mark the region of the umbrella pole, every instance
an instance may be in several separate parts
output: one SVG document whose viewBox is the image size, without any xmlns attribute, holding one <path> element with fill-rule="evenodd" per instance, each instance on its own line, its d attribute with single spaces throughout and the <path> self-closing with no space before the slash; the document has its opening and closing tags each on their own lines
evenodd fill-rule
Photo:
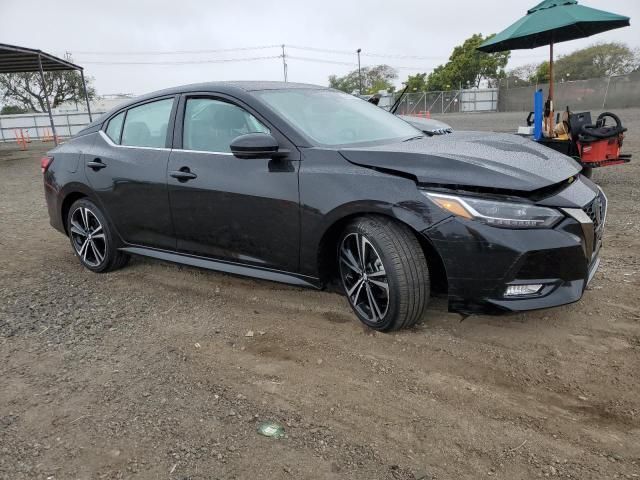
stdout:
<svg viewBox="0 0 640 480">
<path fill-rule="evenodd" d="M 548 134 L 551 138 L 553 136 L 554 126 L 554 104 L 553 100 L 554 96 L 554 85 L 553 62 L 553 48 L 554 44 L 552 39 L 550 43 L 550 50 L 549 73 L 549 95 L 551 111 L 550 117 L 548 121 L 548 125 L 549 129 Z"/>
</svg>

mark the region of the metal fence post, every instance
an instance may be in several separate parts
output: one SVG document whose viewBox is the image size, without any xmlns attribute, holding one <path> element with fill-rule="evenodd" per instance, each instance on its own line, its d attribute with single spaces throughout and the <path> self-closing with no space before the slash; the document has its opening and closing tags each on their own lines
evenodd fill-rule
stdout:
<svg viewBox="0 0 640 480">
<path fill-rule="evenodd" d="M 42 64 L 41 56 L 42 55 L 38 54 L 38 62 L 39 68 L 42 84 L 43 91 L 45 98 L 48 110 L 49 117 L 51 125 L 54 142 L 55 145 L 58 145 L 57 135 L 51 109 L 49 98 L 46 87 L 44 72 Z"/>
<path fill-rule="evenodd" d="M 93 122 L 92 121 L 92 115 L 90 105 L 87 88 L 85 79 L 83 69 L 80 70 L 81 76 L 81 80 L 82 80 L 85 97 L 88 115 L 89 117 L 89 123 Z M 285 77 L 285 82 L 286 80 L 286 75 Z M 283 60 L 284 62 L 284 58 L 283 56 Z"/>
<path fill-rule="evenodd" d="M 604 109 L 606 105 L 606 101 L 607 99 L 609 87 L 612 75 L 611 77 L 611 74 L 608 78 L 607 84 L 604 95 L 602 108 Z"/>
<path fill-rule="evenodd" d="M 2 122 L 0 117 L 0 137 L 3 143 L 5 142 L 5 140 L 4 131 L 2 127 Z"/>
</svg>

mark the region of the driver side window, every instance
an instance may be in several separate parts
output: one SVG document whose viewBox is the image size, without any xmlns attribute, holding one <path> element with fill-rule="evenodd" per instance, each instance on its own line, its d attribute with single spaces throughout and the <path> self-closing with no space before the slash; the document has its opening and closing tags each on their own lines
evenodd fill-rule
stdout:
<svg viewBox="0 0 640 480">
<path fill-rule="evenodd" d="M 183 149 L 188 150 L 230 153 L 230 143 L 238 136 L 250 133 L 270 133 L 269 129 L 247 111 L 235 105 L 219 100 L 204 98 L 189 98 L 186 102 L 183 133 Z"/>
</svg>

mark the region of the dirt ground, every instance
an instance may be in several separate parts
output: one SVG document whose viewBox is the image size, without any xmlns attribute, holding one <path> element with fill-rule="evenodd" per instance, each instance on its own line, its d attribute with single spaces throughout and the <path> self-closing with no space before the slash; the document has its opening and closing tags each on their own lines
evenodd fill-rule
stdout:
<svg viewBox="0 0 640 480">
<path fill-rule="evenodd" d="M 555 477 L 577 479 L 640 478 L 640 109 L 618 111 L 629 128 L 626 150 L 637 156 L 633 163 L 596 172 L 594 178 L 609 196 L 610 207 L 600 270 L 581 302 L 569 306 L 513 316 L 472 316 L 462 322 L 459 315 L 447 313 L 443 300 L 433 301 L 422 325 L 398 334 L 370 334 L 359 326 L 342 296 L 136 258 L 123 270 L 98 276 L 80 267 L 66 238 L 49 227 L 38 161 L 46 146 L 32 144 L 27 153 L 6 145 L 0 149 L 0 479 L 19 479 L 454 479 Z M 521 122 L 522 113 L 445 116 L 455 128 L 508 130 Z M 263 420 L 276 420 L 285 425 L 287 437 L 279 440 L 258 436 L 255 426 Z"/>
</svg>

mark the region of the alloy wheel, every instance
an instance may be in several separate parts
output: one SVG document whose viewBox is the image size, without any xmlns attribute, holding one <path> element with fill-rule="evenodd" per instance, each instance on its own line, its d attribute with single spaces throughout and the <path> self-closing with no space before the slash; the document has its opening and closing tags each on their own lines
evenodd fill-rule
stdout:
<svg viewBox="0 0 640 480">
<path fill-rule="evenodd" d="M 380 322 L 385 316 L 389 307 L 389 287 L 386 272 L 379 254 L 369 240 L 363 235 L 359 233 L 350 233 L 343 238 L 339 250 L 339 263 L 341 278 L 347 295 L 354 308 L 366 321 L 374 324 Z"/>
<path fill-rule="evenodd" d="M 73 245 L 78 255 L 85 264 L 91 267 L 97 267 L 103 262 L 106 255 L 107 247 L 105 233 L 102 225 L 95 214 L 89 209 L 81 205 L 72 213 L 70 223 L 70 233 Z"/>
</svg>

